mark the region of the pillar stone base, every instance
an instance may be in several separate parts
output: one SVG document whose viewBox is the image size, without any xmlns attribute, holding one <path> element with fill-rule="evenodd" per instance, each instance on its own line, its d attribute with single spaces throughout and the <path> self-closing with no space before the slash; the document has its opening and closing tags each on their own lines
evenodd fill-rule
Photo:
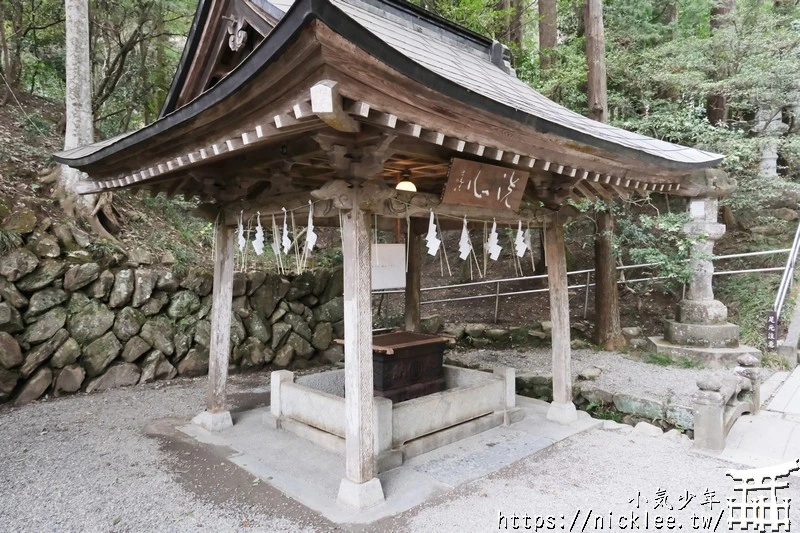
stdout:
<svg viewBox="0 0 800 533">
<path fill-rule="evenodd" d="M 546 416 L 547 420 L 567 425 L 572 423 L 578 420 L 577 410 L 573 402 L 562 403 L 552 402 L 549 408 Z"/>
<path fill-rule="evenodd" d="M 356 483 L 346 478 L 341 479 L 337 502 L 341 505 L 361 510 L 376 506 L 385 501 L 384 495 L 381 483 L 379 479 L 375 477 L 364 483 Z"/>
<path fill-rule="evenodd" d="M 203 411 L 192 419 L 193 423 L 202 427 L 211 432 L 218 432 L 233 427 L 232 419 L 229 411 L 225 411 L 213 413 L 208 411 Z"/>
</svg>

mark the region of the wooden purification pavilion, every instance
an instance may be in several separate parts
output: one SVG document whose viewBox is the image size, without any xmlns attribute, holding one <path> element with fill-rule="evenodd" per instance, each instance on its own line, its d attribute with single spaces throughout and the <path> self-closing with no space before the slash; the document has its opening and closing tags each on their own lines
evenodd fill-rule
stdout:
<svg viewBox="0 0 800 533">
<path fill-rule="evenodd" d="M 430 212 L 482 222 L 544 226 L 553 331 L 553 419 L 568 421 L 575 415 L 571 392 L 569 319 L 563 225 L 575 212 L 566 201 L 653 192 L 689 196 L 702 195 L 713 180 L 712 168 L 722 156 L 664 142 L 590 120 L 549 101 L 515 77 L 506 48 L 401 0 L 297 0 L 294 4 L 261 0 L 200 0 L 185 49 L 159 120 L 139 130 L 56 155 L 58 161 L 88 173 L 80 191 L 86 194 L 128 188 L 148 188 L 151 192 L 200 198 L 204 215 L 221 222 L 216 241 L 208 404 L 202 422 L 209 430 L 229 425 L 225 392 L 228 363 L 234 254 L 233 229 L 240 216 L 280 214 L 284 208 L 302 212 L 312 200 L 316 225 L 342 225 L 345 287 L 346 475 L 341 488 L 357 495 L 349 501 L 370 501 L 381 488 L 375 473 L 373 446 L 370 248 L 371 220 L 392 230 L 396 219 L 428 217 Z M 408 260 L 407 306 L 411 328 L 419 315 L 419 246 Z M 400 180 L 413 182 L 417 192 L 396 190 Z"/>
</svg>

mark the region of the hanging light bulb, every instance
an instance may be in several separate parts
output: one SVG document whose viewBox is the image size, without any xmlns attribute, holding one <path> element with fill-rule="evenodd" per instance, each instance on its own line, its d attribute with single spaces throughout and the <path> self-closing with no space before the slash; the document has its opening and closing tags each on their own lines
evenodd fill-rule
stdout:
<svg viewBox="0 0 800 533">
<path fill-rule="evenodd" d="M 404 169 L 401 174 L 401 180 L 396 185 L 396 190 L 411 192 L 417 192 L 417 189 L 414 183 L 410 181 L 411 173 L 409 169 Z"/>
</svg>

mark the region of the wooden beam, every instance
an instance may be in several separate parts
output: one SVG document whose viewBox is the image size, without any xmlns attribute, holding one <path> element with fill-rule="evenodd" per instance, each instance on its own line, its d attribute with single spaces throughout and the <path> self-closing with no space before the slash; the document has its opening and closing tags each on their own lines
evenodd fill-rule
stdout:
<svg viewBox="0 0 800 533">
<path fill-rule="evenodd" d="M 423 130 L 420 136 L 420 139 L 438 145 L 442 145 L 445 139 L 445 135 L 439 132 L 430 130 Z"/>
<path fill-rule="evenodd" d="M 419 332 L 420 328 L 421 265 L 421 236 L 417 232 L 413 231 L 406 237 L 409 239 L 408 248 L 408 253 L 405 294 L 405 310 L 404 315 L 406 331 Z"/>
<path fill-rule="evenodd" d="M 550 311 L 552 326 L 552 363 L 553 385 L 553 402 L 557 404 L 566 404 L 572 402 L 572 384 L 570 334 L 569 303 L 564 234 L 563 224 L 556 220 L 549 223 L 545 229 L 545 247 L 550 303 Z"/>
<path fill-rule="evenodd" d="M 467 142 L 465 146 L 465 152 L 478 156 L 483 156 L 486 149 L 484 145 L 476 143 Z"/>
<path fill-rule="evenodd" d="M 612 192 L 599 183 L 596 183 L 592 181 L 582 181 L 586 186 L 598 195 L 606 200 L 610 201 L 614 198 Z"/>
<path fill-rule="evenodd" d="M 335 81 L 328 80 L 324 80 L 313 86 L 310 91 L 312 111 L 324 122 L 338 131 L 347 132 L 351 133 L 360 131 L 360 124 L 350 116 L 344 109 L 341 95 L 340 95 Z"/>
<path fill-rule="evenodd" d="M 614 185 L 610 185 L 610 187 L 617 195 L 626 200 L 630 198 L 630 192 L 624 188 L 620 186 Z"/>
<path fill-rule="evenodd" d="M 213 414 L 226 411 L 226 386 L 230 349 L 230 343 L 234 258 L 234 246 L 233 227 L 219 225 L 215 241 L 215 257 L 209 362 L 209 387 L 207 397 L 207 411 Z"/>
<path fill-rule="evenodd" d="M 370 217 L 356 206 L 342 216 L 342 228 L 344 276 L 345 414 L 345 461 L 346 479 L 355 484 L 363 484 L 373 479 L 375 474 L 373 399 L 372 322 L 371 299 L 371 262 Z M 358 190 L 352 189 L 352 205 L 358 206 Z"/>
<path fill-rule="evenodd" d="M 579 181 L 574 188 L 579 192 L 586 198 L 591 201 L 595 201 L 597 198 L 597 196 L 592 189 L 591 191 L 587 185 L 587 184 L 592 182 Z"/>
</svg>

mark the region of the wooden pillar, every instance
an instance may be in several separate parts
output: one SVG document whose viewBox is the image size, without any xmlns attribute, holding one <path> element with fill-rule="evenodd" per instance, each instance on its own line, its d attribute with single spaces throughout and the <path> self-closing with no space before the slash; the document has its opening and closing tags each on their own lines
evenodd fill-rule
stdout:
<svg viewBox="0 0 800 533">
<path fill-rule="evenodd" d="M 545 227 L 545 248 L 550 300 L 550 311 L 552 326 L 552 363 L 553 385 L 553 402 L 547 416 L 551 420 L 567 423 L 577 420 L 577 415 L 572 399 L 571 355 L 568 289 L 564 235 L 564 226 L 556 221 L 550 221 Z"/>
<path fill-rule="evenodd" d="M 221 224 L 216 233 L 211 325 L 207 401 L 207 409 L 192 421 L 211 431 L 218 431 L 232 426 L 231 416 L 226 407 L 226 386 L 230 348 L 230 331 L 231 327 L 234 257 L 234 229 Z"/>
<path fill-rule="evenodd" d="M 405 310 L 404 314 L 406 331 L 419 332 L 420 328 L 421 262 L 421 235 L 413 231 L 409 236 L 407 271 L 406 276 L 405 299 Z"/>
<path fill-rule="evenodd" d="M 342 228 L 344 273 L 345 416 L 345 446 L 346 476 L 341 482 L 338 499 L 343 504 L 358 508 L 366 508 L 381 502 L 384 498 L 380 482 L 375 476 L 375 465 L 373 403 L 372 319 L 371 300 L 371 262 L 370 217 L 358 207 L 358 192 L 353 192 L 352 209 L 344 214 Z"/>
</svg>

